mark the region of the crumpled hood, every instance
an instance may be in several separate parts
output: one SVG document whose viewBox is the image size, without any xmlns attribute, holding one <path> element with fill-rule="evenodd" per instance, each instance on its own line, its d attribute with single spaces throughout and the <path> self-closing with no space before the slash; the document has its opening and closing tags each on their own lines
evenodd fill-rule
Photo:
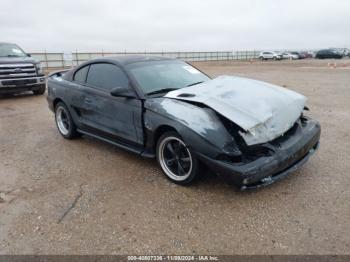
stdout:
<svg viewBox="0 0 350 262">
<path fill-rule="evenodd" d="M 188 101 L 198 102 L 206 105 L 225 117 L 232 121 L 247 132 L 239 132 L 248 145 L 258 144 L 270 141 L 282 135 L 293 126 L 295 122 L 300 116 L 304 108 L 307 99 L 302 95 L 282 87 L 259 81 L 245 78 L 229 76 L 221 76 L 204 83 L 174 91 L 169 92 L 165 97 Z"/>
</svg>

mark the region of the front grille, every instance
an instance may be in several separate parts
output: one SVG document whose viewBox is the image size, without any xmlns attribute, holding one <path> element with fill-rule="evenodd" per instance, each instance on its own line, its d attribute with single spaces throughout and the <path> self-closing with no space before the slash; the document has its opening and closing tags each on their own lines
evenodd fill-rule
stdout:
<svg viewBox="0 0 350 262">
<path fill-rule="evenodd" d="M 36 79 L 15 79 L 13 80 L 3 80 L 2 83 L 4 85 L 18 86 L 22 86 L 30 84 L 34 84 L 38 82 L 37 81 Z"/>
<path fill-rule="evenodd" d="M 34 65 L 35 64 L 28 63 L 25 63 L 21 64 L 0 64 L 0 79 L 12 79 L 21 78 L 34 77 L 38 74 L 36 74 L 36 69 Z"/>
</svg>

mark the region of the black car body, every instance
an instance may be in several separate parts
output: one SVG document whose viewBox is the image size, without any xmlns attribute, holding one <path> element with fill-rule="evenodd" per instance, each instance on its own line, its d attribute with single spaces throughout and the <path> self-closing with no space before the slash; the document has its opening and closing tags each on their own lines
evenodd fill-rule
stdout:
<svg viewBox="0 0 350 262">
<path fill-rule="evenodd" d="M 17 93 L 25 91 L 33 91 L 34 94 L 44 94 L 46 86 L 45 81 L 45 77 L 40 66 L 40 62 L 32 58 L 27 54 L 19 47 L 15 44 L 9 43 L 0 43 L 0 94 L 8 94 Z"/>
<path fill-rule="evenodd" d="M 305 162 L 317 149 L 320 136 L 320 124 L 303 115 L 305 98 L 291 91 L 250 79 L 230 77 L 220 77 L 212 80 L 206 75 L 190 65 L 179 60 L 155 57 L 127 56 L 98 59 L 87 62 L 70 71 L 53 73 L 48 80 L 48 101 L 50 109 L 55 112 L 58 129 L 64 137 L 71 138 L 79 133 L 89 135 L 129 150 L 146 157 L 156 157 L 163 171 L 171 181 L 185 185 L 193 180 L 199 164 L 204 164 L 221 176 L 243 189 L 254 188 L 269 184 L 285 176 Z M 278 111 L 284 111 L 277 119 L 269 115 L 267 119 L 265 112 L 270 112 L 271 107 L 256 100 L 256 92 L 260 87 L 267 91 L 273 88 L 273 93 L 280 92 L 284 93 L 273 101 L 268 94 L 260 94 L 262 102 L 265 99 L 277 104 Z M 290 110 L 281 102 L 288 94 L 295 98 L 295 110 L 290 103 Z M 220 101 L 235 103 L 246 100 L 238 110 L 234 107 L 228 110 Z M 286 132 L 277 131 L 278 121 L 282 121 Z M 208 93 L 222 90 L 216 98 Z M 99 88 L 112 79 L 109 88 Z M 295 115 L 294 119 L 283 118 L 284 114 Z M 240 84 L 246 88 L 234 90 Z M 241 94 L 234 95 L 234 91 L 240 90 Z M 184 172 L 188 177 L 182 179 Z M 160 86 L 155 91 L 154 86 Z"/>
<path fill-rule="evenodd" d="M 321 50 L 317 52 L 315 57 L 319 59 L 331 59 L 329 58 L 339 59 L 343 58 L 343 55 L 331 49 L 324 49 L 322 50 Z"/>
</svg>

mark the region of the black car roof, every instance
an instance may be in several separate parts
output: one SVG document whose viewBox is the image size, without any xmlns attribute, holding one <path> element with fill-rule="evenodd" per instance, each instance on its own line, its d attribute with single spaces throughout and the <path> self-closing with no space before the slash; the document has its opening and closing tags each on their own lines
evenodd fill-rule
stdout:
<svg viewBox="0 0 350 262">
<path fill-rule="evenodd" d="M 116 62 L 121 65 L 125 65 L 139 62 L 154 61 L 172 60 L 176 60 L 175 59 L 166 57 L 158 56 L 137 55 L 136 55 L 122 55 L 118 56 L 110 56 L 102 58 L 95 59 L 95 60 L 104 61 L 112 61 Z M 94 60 L 89 61 L 90 62 Z"/>
</svg>

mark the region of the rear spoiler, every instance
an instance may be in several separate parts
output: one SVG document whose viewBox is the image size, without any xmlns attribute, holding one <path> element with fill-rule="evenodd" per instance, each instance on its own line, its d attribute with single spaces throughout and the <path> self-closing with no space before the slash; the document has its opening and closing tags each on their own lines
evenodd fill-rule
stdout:
<svg viewBox="0 0 350 262">
<path fill-rule="evenodd" d="M 65 73 L 69 71 L 71 69 L 67 69 L 65 70 L 55 71 L 50 73 L 48 76 L 49 77 L 60 77 Z"/>
</svg>

